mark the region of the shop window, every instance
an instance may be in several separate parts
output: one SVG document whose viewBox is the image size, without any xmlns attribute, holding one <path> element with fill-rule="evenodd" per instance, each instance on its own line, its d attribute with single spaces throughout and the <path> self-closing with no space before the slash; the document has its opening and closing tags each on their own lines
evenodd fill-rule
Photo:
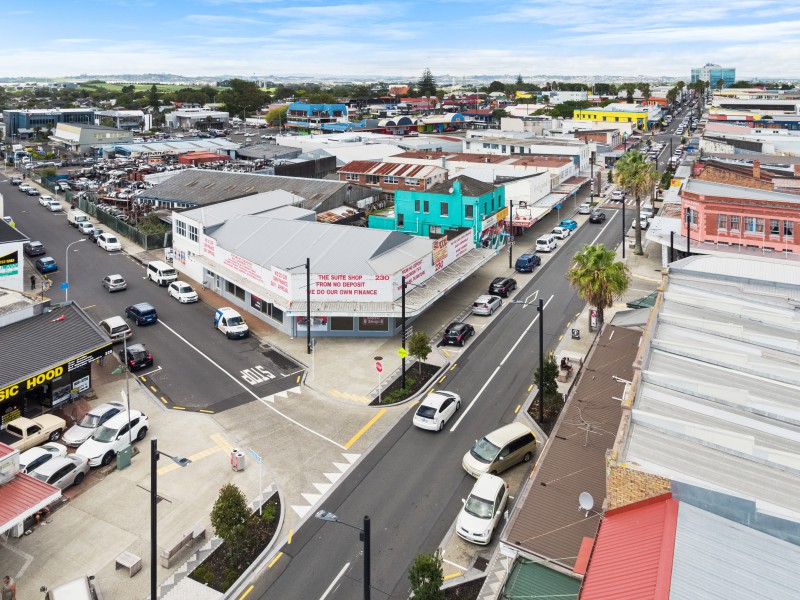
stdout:
<svg viewBox="0 0 800 600">
<path fill-rule="evenodd" d="M 337 317 L 332 317 L 330 320 L 330 331 L 353 331 L 354 325 L 354 319 L 351 317 L 346 317 L 341 316 Z"/>
<path fill-rule="evenodd" d="M 718 214 L 718 230 L 721 231 L 727 231 L 727 215 L 722 214 Z"/>
<path fill-rule="evenodd" d="M 446 202 L 441 202 L 440 205 L 440 216 L 443 217 L 448 217 L 449 215 L 449 210 L 448 203 Z"/>
<path fill-rule="evenodd" d="M 769 224 L 770 222 L 770 236 L 780 236 L 780 219 L 770 219 Z"/>
<path fill-rule="evenodd" d="M 793 237 L 793 222 L 791 221 L 784 221 L 783 224 L 783 233 L 784 237 Z"/>
<path fill-rule="evenodd" d="M 360 317 L 358 320 L 358 327 L 360 331 L 369 332 L 369 331 L 378 332 L 383 332 L 388 331 L 389 325 L 389 319 L 386 317 Z"/>
<path fill-rule="evenodd" d="M 270 305 L 270 317 L 274 320 L 282 324 L 284 320 L 284 312 L 280 309 L 271 304 Z"/>
<path fill-rule="evenodd" d="M 226 291 L 238 299 L 244 301 L 245 295 L 245 290 L 236 285 L 229 281 L 226 281 Z"/>
</svg>

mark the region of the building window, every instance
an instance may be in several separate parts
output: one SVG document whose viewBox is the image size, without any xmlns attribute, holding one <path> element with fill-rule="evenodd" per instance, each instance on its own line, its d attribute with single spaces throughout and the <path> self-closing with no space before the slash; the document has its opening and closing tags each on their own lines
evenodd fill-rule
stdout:
<svg viewBox="0 0 800 600">
<path fill-rule="evenodd" d="M 784 221 L 783 224 L 783 233 L 784 237 L 793 237 L 793 222 L 791 221 Z"/>
<path fill-rule="evenodd" d="M 474 209 L 473 205 L 469 204 L 468 204 L 464 206 L 465 210 L 465 219 L 470 220 L 474 218 Z"/>
<path fill-rule="evenodd" d="M 506 152 L 506 145 L 501 145 L 501 152 L 504 153 Z"/>
<path fill-rule="evenodd" d="M 346 317 L 340 316 L 338 317 L 331 317 L 330 322 L 331 323 L 330 328 L 331 331 L 353 331 L 354 325 L 354 319 L 351 317 Z"/>
<path fill-rule="evenodd" d="M 765 221 L 761 218 L 751 217 L 744 217 L 744 229 L 745 233 L 764 234 L 764 229 Z"/>
<path fill-rule="evenodd" d="M 770 236 L 780 236 L 780 219 L 770 219 L 769 223 L 770 225 Z"/>
<path fill-rule="evenodd" d="M 396 184 L 399 182 L 399 178 L 395 176 L 390 176 L 386 175 L 388 176 L 384 176 L 384 183 L 389 184 Z"/>
<path fill-rule="evenodd" d="M 351 181 L 358 181 L 359 179 L 359 174 L 357 173 L 346 173 L 346 180 Z"/>
<path fill-rule="evenodd" d="M 402 213 L 398 213 L 397 216 L 397 224 L 398 228 L 404 228 L 404 214 Z"/>
<path fill-rule="evenodd" d="M 414 202 L 414 210 L 417 214 L 418 213 L 420 212 L 420 200 L 418 199 L 417 198 Z"/>
<path fill-rule="evenodd" d="M 718 214 L 718 231 L 723 231 L 723 232 L 727 230 L 727 215 L 722 214 Z"/>
<path fill-rule="evenodd" d="M 426 214 L 430 213 L 429 212 L 429 202 L 428 200 L 424 200 L 423 205 L 423 212 Z"/>
<path fill-rule="evenodd" d="M 187 237 L 186 228 L 186 223 L 182 221 L 178 220 L 176 220 L 176 234 L 182 237 Z"/>
<path fill-rule="evenodd" d="M 230 294 L 234 296 L 238 299 L 243 301 L 245 297 L 245 291 L 241 288 L 230 281 L 226 281 L 226 291 Z"/>
<path fill-rule="evenodd" d="M 198 242 L 198 230 L 196 226 L 189 225 L 188 228 L 188 238 L 192 241 L 196 243 Z"/>
<path fill-rule="evenodd" d="M 437 226 L 431 225 L 429 228 L 429 233 L 432 234 L 441 234 L 442 232 L 442 228 L 441 226 Z"/>
<path fill-rule="evenodd" d="M 740 217 L 737 215 L 730 215 L 730 231 L 733 232 L 738 232 L 740 228 Z"/>
<path fill-rule="evenodd" d="M 405 184 L 409 186 L 419 186 L 420 180 L 415 178 L 405 178 Z"/>
<path fill-rule="evenodd" d="M 367 176 L 366 174 L 366 183 L 376 185 L 380 183 L 380 177 L 381 176 L 368 174 Z"/>
<path fill-rule="evenodd" d="M 449 210 L 448 203 L 446 202 L 441 202 L 440 205 L 440 216 L 444 217 L 448 217 L 450 215 L 448 214 Z"/>
<path fill-rule="evenodd" d="M 360 317 L 358 320 L 358 330 L 367 332 L 371 331 L 376 332 L 384 332 L 389 330 L 389 321 L 387 317 Z"/>
</svg>

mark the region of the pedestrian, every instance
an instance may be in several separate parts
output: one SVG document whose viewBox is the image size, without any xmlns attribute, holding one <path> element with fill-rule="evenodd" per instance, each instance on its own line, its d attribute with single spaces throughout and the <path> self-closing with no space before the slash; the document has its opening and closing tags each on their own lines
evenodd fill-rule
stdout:
<svg viewBox="0 0 800 600">
<path fill-rule="evenodd" d="M 32 292 L 33 291 L 36 289 L 36 279 L 35 275 L 32 274 L 30 277 L 30 283 Z"/>
<path fill-rule="evenodd" d="M 2 596 L 2 600 L 16 600 L 16 586 L 15 581 L 8 575 L 3 578 Z"/>
</svg>

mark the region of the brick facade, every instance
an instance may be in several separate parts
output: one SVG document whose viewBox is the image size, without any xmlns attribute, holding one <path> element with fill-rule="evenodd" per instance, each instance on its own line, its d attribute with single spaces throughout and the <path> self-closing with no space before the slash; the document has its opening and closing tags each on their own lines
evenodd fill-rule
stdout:
<svg viewBox="0 0 800 600">
<path fill-rule="evenodd" d="M 605 509 L 606 511 L 624 506 L 670 492 L 670 480 L 656 475 L 650 474 L 627 465 L 609 462 L 607 469 L 607 497 Z"/>
</svg>

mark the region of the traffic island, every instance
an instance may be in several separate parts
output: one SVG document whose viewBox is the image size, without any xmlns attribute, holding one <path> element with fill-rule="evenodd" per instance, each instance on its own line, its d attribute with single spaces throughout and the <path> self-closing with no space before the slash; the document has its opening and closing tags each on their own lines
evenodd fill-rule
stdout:
<svg viewBox="0 0 800 600">
<path fill-rule="evenodd" d="M 401 380 L 403 376 L 399 373 L 393 381 L 381 389 L 380 394 L 371 401 L 369 406 L 382 406 L 396 404 L 403 402 L 413 397 L 431 383 L 443 367 L 426 363 L 416 363 L 405 370 L 406 374 L 405 387 Z"/>
</svg>

